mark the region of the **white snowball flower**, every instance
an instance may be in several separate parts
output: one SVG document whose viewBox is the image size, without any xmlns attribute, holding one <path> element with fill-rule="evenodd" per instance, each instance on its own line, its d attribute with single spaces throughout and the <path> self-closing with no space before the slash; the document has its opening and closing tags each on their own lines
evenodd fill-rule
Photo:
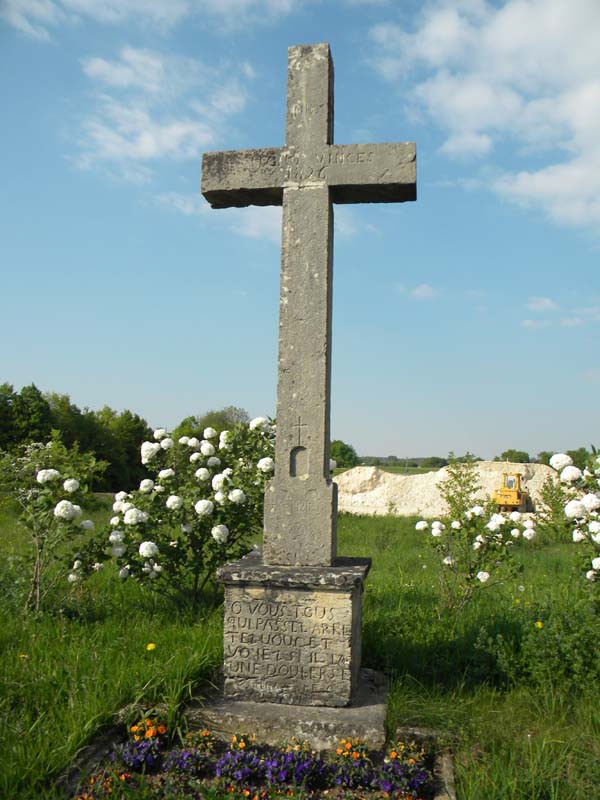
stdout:
<svg viewBox="0 0 600 800">
<path fill-rule="evenodd" d="M 127 492 L 123 491 L 118 491 L 120 492 L 116 493 L 114 497 L 116 502 L 122 502 L 127 499 L 128 495 Z"/>
<path fill-rule="evenodd" d="M 568 518 L 573 519 L 583 517 L 586 515 L 586 509 L 584 505 L 578 500 L 570 500 L 566 505 L 564 511 L 565 514 Z"/>
<path fill-rule="evenodd" d="M 141 448 L 141 463 L 146 464 L 161 450 L 159 442 L 154 443 L 146 441 L 142 443 Z"/>
<path fill-rule="evenodd" d="M 130 574 L 130 569 L 129 565 L 127 565 L 120 569 L 118 574 L 120 579 L 124 580 L 128 578 Z"/>
<path fill-rule="evenodd" d="M 210 516 L 213 512 L 214 508 L 214 504 L 210 501 L 205 499 L 201 499 L 196 503 L 194 507 L 196 512 L 199 516 Z"/>
<path fill-rule="evenodd" d="M 203 434 L 203 438 L 206 440 L 214 438 L 217 436 L 217 432 L 214 428 L 210 427 L 208 427 L 204 429 Z"/>
<path fill-rule="evenodd" d="M 220 443 L 225 443 L 229 442 L 231 436 L 231 432 L 228 430 L 224 430 L 219 434 L 219 439 Z"/>
<path fill-rule="evenodd" d="M 593 534 L 597 534 L 600 533 L 600 523 L 596 520 L 594 520 L 589 522 L 588 527 L 589 531 Z"/>
<path fill-rule="evenodd" d="M 88 531 L 92 531 L 95 529 L 95 525 L 93 521 L 89 519 L 81 521 L 80 525 L 82 529 Z"/>
<path fill-rule="evenodd" d="M 76 574 L 72 573 L 70 573 L 67 578 L 68 583 L 74 583 L 80 580 L 80 576 Z"/>
<path fill-rule="evenodd" d="M 493 514 L 489 521 L 485 527 L 491 531 L 494 532 L 498 531 L 504 523 L 504 517 L 500 514 Z"/>
<path fill-rule="evenodd" d="M 124 524 L 129 525 L 135 525 L 146 522 L 148 519 L 148 513 L 135 508 L 130 508 L 132 509 L 127 510 L 124 516 Z"/>
<path fill-rule="evenodd" d="M 600 508 L 600 499 L 597 495 L 592 493 L 588 493 L 581 498 L 581 501 L 588 511 L 594 511 Z"/>
<path fill-rule="evenodd" d="M 159 471 L 158 476 L 159 480 L 166 480 L 174 476 L 175 475 L 175 471 L 171 468 L 167 468 Z"/>
<path fill-rule="evenodd" d="M 134 507 L 133 503 L 128 502 L 126 503 L 121 503 L 121 513 L 126 513 L 129 509 L 134 508 Z"/>
<path fill-rule="evenodd" d="M 214 526 L 211 530 L 211 535 L 218 543 L 223 544 L 227 541 L 229 534 L 229 530 L 226 525 L 221 524 Z"/>
<path fill-rule="evenodd" d="M 122 544 L 118 544 L 113 546 L 111 552 L 112 556 L 117 558 L 123 556 L 126 550 L 126 546 Z"/>
<path fill-rule="evenodd" d="M 240 489 L 234 489 L 228 493 L 228 497 L 231 502 L 235 504 L 243 504 L 246 500 L 246 496 L 244 492 Z"/>
<path fill-rule="evenodd" d="M 99 571 L 103 569 L 104 567 L 104 563 L 99 562 L 95 562 L 92 567 L 93 570 L 95 571 Z"/>
<path fill-rule="evenodd" d="M 517 528 L 513 528 L 510 532 L 511 536 L 514 538 L 519 538 L 521 534 L 521 531 Z"/>
<path fill-rule="evenodd" d="M 36 478 L 37 482 L 41 483 L 41 484 L 55 480 L 61 477 L 59 471 L 55 469 L 42 469 L 37 473 Z"/>
<path fill-rule="evenodd" d="M 190 440 L 188 436 L 182 436 L 178 439 L 178 443 L 182 445 L 188 445 Z"/>
<path fill-rule="evenodd" d="M 202 459 L 202 455 L 198 452 L 193 452 L 189 459 L 190 463 L 194 463 Z"/>
<path fill-rule="evenodd" d="M 574 466 L 567 466 L 561 471 L 560 476 L 560 481 L 566 483 L 571 483 L 578 480 L 582 477 L 582 471 L 578 467 Z"/>
<path fill-rule="evenodd" d="M 445 528 L 445 525 L 440 521 L 436 520 L 431 523 L 432 530 L 433 529 L 438 529 L 442 532 Z"/>
<path fill-rule="evenodd" d="M 268 420 L 263 417 L 256 417 L 250 421 L 249 426 L 250 430 L 260 429 L 264 431 L 268 425 Z"/>
<path fill-rule="evenodd" d="M 461 529 L 461 522 L 457 520 L 455 520 L 451 522 L 451 528 L 455 530 L 457 530 Z"/>
<path fill-rule="evenodd" d="M 113 516 L 110 520 L 109 524 L 113 527 L 117 527 L 120 523 L 121 519 L 120 520 L 120 516 Z"/>
<path fill-rule="evenodd" d="M 200 452 L 206 457 L 215 455 L 215 449 L 214 445 L 210 442 L 203 440 L 200 445 Z"/>
<path fill-rule="evenodd" d="M 577 528 L 573 530 L 572 538 L 573 542 L 579 542 L 583 541 L 587 538 L 585 534 L 580 530 Z"/>
<path fill-rule="evenodd" d="M 438 528 L 432 528 L 431 532 L 431 536 L 435 538 L 440 538 L 442 535 L 442 531 Z"/>
<path fill-rule="evenodd" d="M 182 524 L 181 523 L 180 528 L 183 533 L 190 534 L 193 530 L 193 525 L 188 523 L 186 524 Z M 173 546 L 177 546 L 177 541 L 175 540 L 176 541 L 170 543 L 172 547 Z"/>
<path fill-rule="evenodd" d="M 534 528 L 535 526 L 534 520 L 528 519 L 523 522 L 523 526 L 526 528 Z"/>
<path fill-rule="evenodd" d="M 63 486 L 66 492 L 72 493 L 78 490 L 80 486 L 79 481 L 73 478 L 64 481 Z"/>
<path fill-rule="evenodd" d="M 515 522 L 515 523 L 520 521 L 521 519 L 521 512 L 515 510 L 510 513 L 509 516 L 510 521 Z"/>
<path fill-rule="evenodd" d="M 158 546 L 154 542 L 150 541 L 145 541 L 140 544 L 139 549 L 139 554 L 144 558 L 154 558 L 158 554 L 159 550 Z"/>
<path fill-rule="evenodd" d="M 61 500 L 56 506 L 54 510 L 54 516 L 60 519 L 67 521 L 73 520 L 77 516 L 77 512 L 75 507 L 70 501 L 66 500 Z"/>
<path fill-rule="evenodd" d="M 162 493 L 165 491 L 165 487 L 161 486 L 162 485 L 157 485 L 156 487 L 155 485 L 154 492 L 157 493 Z"/>
<path fill-rule="evenodd" d="M 216 474 L 212 479 L 211 483 L 213 490 L 218 491 L 223 488 L 227 481 L 227 477 L 222 474 Z"/>
<path fill-rule="evenodd" d="M 75 515 L 75 518 L 80 518 L 82 515 L 82 509 L 80 505 L 74 504 L 73 507 Z"/>
<path fill-rule="evenodd" d="M 600 557 L 596 557 L 591 561 L 592 567 L 594 570 L 599 571 L 600 569 Z"/>
<path fill-rule="evenodd" d="M 596 576 L 596 572 L 593 570 L 588 570 L 586 573 L 586 579 L 593 581 L 595 580 Z"/>
<path fill-rule="evenodd" d="M 217 491 L 214 496 L 215 500 L 219 505 L 223 505 L 224 504 L 226 499 L 226 495 L 221 491 Z"/>
<path fill-rule="evenodd" d="M 226 477 L 230 477 L 233 473 L 233 469 L 231 468 L 227 468 L 222 471 L 222 474 L 226 476 Z"/>
<path fill-rule="evenodd" d="M 489 579 L 490 575 L 488 572 L 482 570 L 482 571 L 478 572 L 476 578 L 482 583 L 484 583 Z"/>
<path fill-rule="evenodd" d="M 474 541 L 473 545 L 473 549 L 476 550 L 480 549 L 482 545 L 482 543 L 478 541 Z"/>
<path fill-rule="evenodd" d="M 167 433 L 166 429 L 162 428 L 159 428 L 154 431 L 153 435 L 155 440 L 159 441 L 166 437 Z"/>
<path fill-rule="evenodd" d="M 268 473 L 274 471 L 274 462 L 273 458 L 269 457 L 262 457 L 257 463 L 257 467 L 261 472 Z M 330 470 L 333 471 L 337 465 L 335 461 L 330 461 Z"/>
<path fill-rule="evenodd" d="M 595 544 L 599 544 L 600 546 L 600 533 L 596 533 L 598 534 L 591 534 L 591 537 L 590 537 Z"/>
<path fill-rule="evenodd" d="M 195 473 L 195 477 L 202 481 L 206 481 L 210 478 L 210 474 L 209 470 L 203 467 L 200 467 Z"/>
<path fill-rule="evenodd" d="M 81 560 L 78 559 L 74 561 L 72 568 L 73 570 L 77 570 L 81 568 L 82 564 Z"/>
<path fill-rule="evenodd" d="M 190 448 L 195 449 L 199 449 L 200 447 L 200 441 L 195 437 L 191 437 L 193 438 L 189 438 L 187 443 Z"/>
<path fill-rule="evenodd" d="M 166 503 L 166 507 L 171 510 L 175 511 L 181 509 L 183 505 L 183 500 L 180 496 L 172 495 L 167 498 Z"/>
<path fill-rule="evenodd" d="M 452 556 L 448 556 L 443 559 L 444 566 L 445 565 L 452 566 L 455 562 L 454 558 L 450 557 Z"/>
<path fill-rule="evenodd" d="M 523 532 L 523 537 L 528 540 L 530 540 L 534 538 L 535 534 L 535 530 L 532 528 L 525 528 Z"/>
<path fill-rule="evenodd" d="M 480 505 L 476 505 L 470 509 L 470 513 L 474 516 L 478 516 L 479 517 L 483 516 L 485 512 L 484 508 Z"/>
<path fill-rule="evenodd" d="M 572 458 L 564 453 L 558 453 L 553 455 L 550 459 L 549 463 L 552 468 L 558 472 L 559 472 L 566 467 L 573 464 Z"/>
<path fill-rule="evenodd" d="M 426 530 L 429 526 L 428 522 L 424 520 L 421 520 L 417 522 L 415 526 L 415 530 L 419 531 Z"/>
<path fill-rule="evenodd" d="M 212 456 L 207 459 L 207 465 L 211 467 L 216 467 L 220 466 L 221 462 L 219 458 L 215 456 Z"/>
<path fill-rule="evenodd" d="M 110 533 L 108 539 L 111 544 L 121 544 L 123 541 L 124 535 L 121 531 L 115 530 Z"/>
<path fill-rule="evenodd" d="M 167 450 L 171 449 L 174 445 L 174 440 L 168 437 L 161 440 L 160 445 L 163 450 Z"/>
<path fill-rule="evenodd" d="M 143 493 L 150 493 L 153 489 L 155 485 L 153 480 L 149 479 L 145 479 L 140 482 L 139 491 Z"/>
</svg>

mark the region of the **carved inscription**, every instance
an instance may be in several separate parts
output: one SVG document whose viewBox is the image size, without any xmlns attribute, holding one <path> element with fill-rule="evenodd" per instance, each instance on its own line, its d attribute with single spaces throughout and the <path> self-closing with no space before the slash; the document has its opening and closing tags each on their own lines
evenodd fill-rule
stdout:
<svg viewBox="0 0 600 800">
<path fill-rule="evenodd" d="M 324 687 L 337 694 L 350 696 L 352 677 L 351 651 L 352 635 L 352 599 L 349 594 L 337 592 L 315 592 L 303 590 L 271 590 L 266 592 L 259 587 L 228 589 L 225 608 L 224 667 L 227 686 L 230 694 L 238 690 L 267 698 L 284 694 L 305 699 L 322 692 Z"/>
<path fill-rule="evenodd" d="M 365 165 L 375 162 L 376 152 L 370 149 L 364 149 L 353 146 L 342 146 L 338 147 L 330 146 L 320 151 L 309 153 L 300 153 L 292 149 L 282 148 L 253 152 L 247 168 L 251 174 L 263 173 L 271 174 L 280 173 L 285 182 L 303 182 L 311 179 L 318 180 L 326 180 L 329 167 L 334 166 L 338 167 L 343 166 Z"/>
</svg>

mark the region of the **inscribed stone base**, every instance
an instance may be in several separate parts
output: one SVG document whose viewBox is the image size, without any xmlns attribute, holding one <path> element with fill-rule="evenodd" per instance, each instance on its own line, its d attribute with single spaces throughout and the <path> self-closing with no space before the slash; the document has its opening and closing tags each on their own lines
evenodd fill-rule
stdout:
<svg viewBox="0 0 600 800">
<path fill-rule="evenodd" d="M 362 589 L 371 562 L 367 559 L 338 558 L 330 567 L 291 567 L 264 565 L 259 553 L 253 553 L 239 561 L 225 566 L 216 574 L 225 587 L 224 636 L 224 696 L 229 699 L 287 704 L 291 705 L 340 707 L 349 705 L 358 686 L 361 654 Z"/>
<path fill-rule="evenodd" d="M 274 703 L 239 701 L 221 697 L 199 707 L 188 708 L 186 715 L 191 727 L 206 727 L 228 742 L 233 734 L 245 732 L 254 734 L 260 744 L 275 746 L 284 744 L 294 737 L 301 741 L 307 740 L 316 751 L 334 749 L 343 737 L 358 737 L 374 749 L 382 747 L 385 741 L 385 720 L 388 685 L 386 678 L 380 673 L 365 669 L 360 672 L 359 684 L 351 706 L 343 708 L 327 708 L 311 706 L 293 706 Z"/>
</svg>

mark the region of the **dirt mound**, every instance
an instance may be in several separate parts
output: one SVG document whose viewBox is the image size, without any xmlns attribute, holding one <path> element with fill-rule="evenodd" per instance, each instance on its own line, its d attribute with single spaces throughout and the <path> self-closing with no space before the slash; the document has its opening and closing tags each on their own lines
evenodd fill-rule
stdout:
<svg viewBox="0 0 600 800">
<path fill-rule="evenodd" d="M 393 514 L 423 516 L 427 519 L 444 515 L 445 507 L 436 484 L 448 479 L 448 471 L 445 467 L 438 471 L 416 475 L 401 475 L 389 473 L 374 467 L 356 467 L 334 478 L 339 488 L 338 504 L 339 510 L 355 514 L 376 515 Z M 556 472 L 548 466 L 537 464 L 515 464 L 504 462 L 483 461 L 475 463 L 482 489 L 477 499 L 489 499 L 494 490 L 500 487 L 503 472 L 517 472 L 523 475 L 522 484 L 529 492 L 535 508 L 541 487 L 548 476 L 556 478 Z"/>
</svg>

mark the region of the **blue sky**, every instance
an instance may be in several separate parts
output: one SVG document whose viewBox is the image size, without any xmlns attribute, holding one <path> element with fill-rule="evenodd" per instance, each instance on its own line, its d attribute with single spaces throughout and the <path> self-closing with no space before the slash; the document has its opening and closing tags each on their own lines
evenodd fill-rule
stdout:
<svg viewBox="0 0 600 800">
<path fill-rule="evenodd" d="M 0 261 L 2 265 L 1 380 L 69 393 L 78 406 L 131 408 L 156 425 L 173 426 L 185 415 L 231 404 L 245 407 L 251 415 L 275 413 L 280 208 L 211 211 L 198 193 L 202 151 L 283 145 L 288 45 L 329 41 L 335 64 L 335 143 L 403 141 L 417 142 L 418 201 L 412 204 L 336 207 L 332 413 L 332 436 L 351 442 L 360 453 L 406 456 L 471 451 L 488 458 L 511 446 L 534 452 L 599 443 L 600 211 L 600 4 L 595 0 L 452 0 L 432 2 L 345 0 L 4 0 L 0 4 L 0 88 L 3 106 L 0 211 Z"/>
</svg>

